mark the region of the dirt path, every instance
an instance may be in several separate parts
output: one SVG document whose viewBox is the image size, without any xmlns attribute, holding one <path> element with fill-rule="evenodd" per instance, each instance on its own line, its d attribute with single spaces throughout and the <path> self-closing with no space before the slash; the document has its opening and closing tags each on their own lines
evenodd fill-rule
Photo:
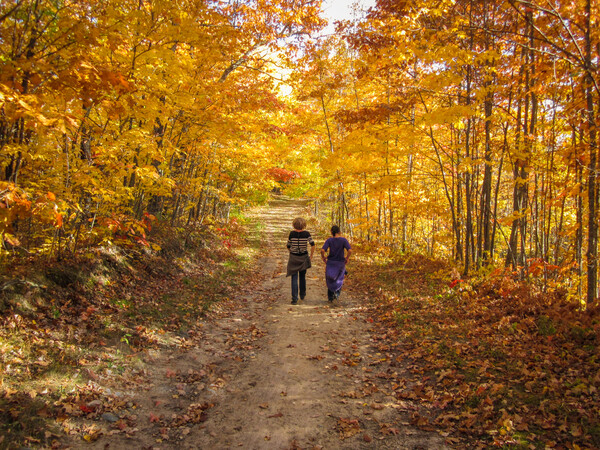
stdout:
<svg viewBox="0 0 600 450">
<path fill-rule="evenodd" d="M 341 299 L 331 306 L 327 302 L 323 276 L 324 268 L 316 252 L 312 267 L 307 274 L 307 297 L 297 305 L 291 305 L 289 279 L 284 275 L 287 256 L 285 241 L 292 219 L 303 212 L 304 205 L 299 201 L 275 200 L 254 219 L 264 221 L 265 240 L 260 261 L 261 277 L 251 286 L 241 289 L 237 298 L 238 309 L 200 326 L 189 341 L 196 344 L 182 347 L 180 351 L 166 355 L 159 351 L 148 354 L 145 361 L 147 378 L 143 391 L 135 393 L 137 408 L 130 412 L 128 426 L 136 426 L 128 433 L 116 431 L 105 435 L 90 445 L 95 448 L 210 449 L 242 448 L 251 449 L 283 449 L 392 448 L 397 449 L 444 448 L 444 439 L 436 433 L 427 433 L 409 426 L 411 407 L 393 397 L 393 387 L 385 388 L 385 375 L 377 365 L 381 357 L 371 345 L 370 325 L 361 314 L 359 300 L 343 293 Z M 317 245 L 322 244 L 325 236 L 317 236 Z"/>
</svg>

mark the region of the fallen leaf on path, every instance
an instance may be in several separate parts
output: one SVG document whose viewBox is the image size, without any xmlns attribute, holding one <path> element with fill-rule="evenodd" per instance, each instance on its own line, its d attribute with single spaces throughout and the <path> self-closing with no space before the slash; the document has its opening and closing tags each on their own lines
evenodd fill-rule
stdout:
<svg viewBox="0 0 600 450">
<path fill-rule="evenodd" d="M 381 424 L 380 432 L 384 435 L 398 435 L 400 432 L 400 430 L 388 424 Z"/>
<path fill-rule="evenodd" d="M 427 417 L 422 416 L 417 413 L 412 414 L 411 423 L 412 425 L 421 426 L 425 426 L 429 424 L 429 421 Z"/>
<path fill-rule="evenodd" d="M 301 450 L 304 448 L 302 447 L 301 447 L 297 441 L 297 440 L 294 439 L 291 443 L 290 446 L 290 450 Z"/>
<path fill-rule="evenodd" d="M 337 429 L 340 435 L 340 439 L 345 439 L 353 436 L 360 432 L 360 425 L 358 419 L 352 419 L 340 418 L 337 425 Z"/>
<path fill-rule="evenodd" d="M 264 403 L 262 404 L 261 405 L 260 403 L 259 408 L 263 409 L 267 409 L 269 408 L 269 404 L 268 403 Z"/>
<path fill-rule="evenodd" d="M 87 405 L 83 404 L 81 405 L 80 406 L 80 410 L 85 413 L 91 413 L 95 411 L 96 409 L 95 407 L 91 407 Z"/>
<path fill-rule="evenodd" d="M 92 442 L 98 439 L 100 435 L 99 433 L 94 433 L 92 434 L 85 434 L 83 435 L 83 439 L 88 442 Z"/>
<path fill-rule="evenodd" d="M 282 412 L 278 412 L 278 413 L 272 415 L 266 416 L 269 418 L 276 418 L 283 417 L 283 413 Z"/>
</svg>

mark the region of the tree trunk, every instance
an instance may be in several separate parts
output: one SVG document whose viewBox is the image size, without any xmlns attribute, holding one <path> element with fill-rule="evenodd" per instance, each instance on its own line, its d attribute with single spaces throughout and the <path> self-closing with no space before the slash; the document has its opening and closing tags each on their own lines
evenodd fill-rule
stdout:
<svg viewBox="0 0 600 450">
<path fill-rule="evenodd" d="M 593 71 L 591 32 L 591 0 L 587 0 L 585 8 L 586 20 L 585 53 L 585 65 L 586 71 L 584 81 L 584 85 L 587 109 L 587 115 L 589 150 L 588 179 L 588 238 L 587 261 L 587 291 L 586 300 L 588 305 L 592 304 L 597 298 L 598 280 L 598 269 L 597 265 L 598 251 L 598 222 L 597 213 L 598 209 L 597 166 L 597 142 L 593 90 L 593 80 L 592 69 Z"/>
</svg>

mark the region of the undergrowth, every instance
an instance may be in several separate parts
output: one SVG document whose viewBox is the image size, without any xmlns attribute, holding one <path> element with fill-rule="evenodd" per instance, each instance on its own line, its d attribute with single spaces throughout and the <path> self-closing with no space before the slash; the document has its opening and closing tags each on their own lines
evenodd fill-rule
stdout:
<svg viewBox="0 0 600 450">
<path fill-rule="evenodd" d="M 161 245 L 161 250 L 152 252 L 137 248 L 101 247 L 60 261 L 32 259 L 12 260 L 11 271 L 5 270 L 2 276 L 0 300 L 0 448 L 45 447 L 59 446 L 60 435 L 74 431 L 69 419 L 89 414 L 95 399 L 102 398 L 103 408 L 136 408 L 112 393 L 110 387 L 134 384 L 145 377 L 139 355 L 143 350 L 186 346 L 200 333 L 199 324 L 224 308 L 232 307 L 230 300 L 238 284 L 253 273 L 248 270 L 254 254 L 237 236 L 244 235 L 239 218 L 225 227 L 208 230 L 193 237 L 188 233 L 157 231 L 155 238 Z M 93 440 L 94 430 L 75 430 L 89 440 Z"/>
<path fill-rule="evenodd" d="M 458 446 L 483 447 L 494 446 L 516 448 L 600 448 L 600 430 L 598 423 L 600 376 L 600 309 L 594 305 L 584 311 L 558 291 L 544 292 L 530 281 L 520 281 L 507 274 L 488 275 L 480 279 L 452 281 L 452 268 L 443 262 L 420 257 L 387 258 L 377 255 L 370 258 L 355 258 L 352 272 L 354 288 L 369 299 L 370 311 L 382 333 L 378 337 L 380 350 L 389 350 L 388 359 L 394 368 L 399 362 L 405 369 L 396 381 L 396 394 L 399 401 L 409 401 L 419 405 L 412 423 L 425 429 L 437 429 Z"/>
</svg>

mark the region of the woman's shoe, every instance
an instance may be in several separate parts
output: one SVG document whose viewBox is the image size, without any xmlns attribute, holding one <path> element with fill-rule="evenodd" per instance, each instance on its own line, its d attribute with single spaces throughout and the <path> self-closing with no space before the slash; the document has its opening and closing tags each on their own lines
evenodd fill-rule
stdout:
<svg viewBox="0 0 600 450">
<path fill-rule="evenodd" d="M 292 305 L 296 305 L 298 304 L 298 300 L 296 299 L 292 299 L 291 305 L 292 303 Z"/>
</svg>

